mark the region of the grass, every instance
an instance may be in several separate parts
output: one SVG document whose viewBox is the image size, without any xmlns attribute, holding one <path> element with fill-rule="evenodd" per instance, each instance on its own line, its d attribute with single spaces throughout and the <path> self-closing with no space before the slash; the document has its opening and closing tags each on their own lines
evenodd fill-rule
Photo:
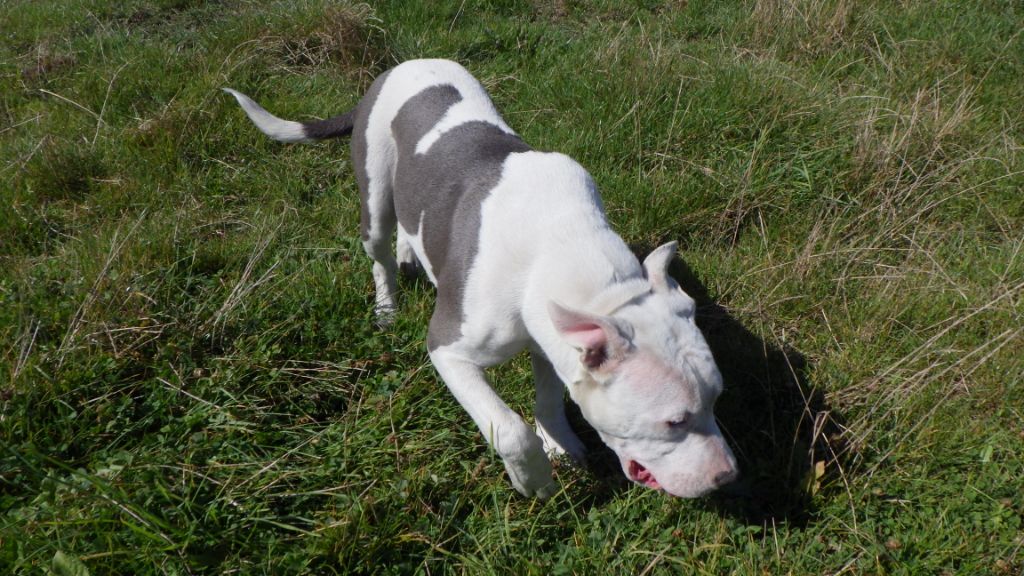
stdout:
<svg viewBox="0 0 1024 576">
<path fill-rule="evenodd" d="M 467 2 L 463 3 L 145 0 L 9 2 L 0 9 L 0 572 L 16 574 L 372 573 L 377 574 L 1020 574 L 1024 567 L 1022 480 L 1024 476 L 1024 91 L 1024 12 L 1018 2 L 853 2 L 848 0 Z M 395 327 L 374 329 L 370 269 L 358 240 L 358 203 L 346 142 L 286 147 L 262 138 L 219 87 L 242 89 L 284 117 L 328 116 L 353 106 L 374 76 L 399 61 L 426 56 L 458 59 L 483 80 L 511 125 L 537 148 L 564 151 L 587 165 L 602 189 L 610 220 L 639 254 L 671 238 L 682 242 L 674 273 L 700 304 L 700 320 L 728 383 L 717 413 L 745 473 L 739 485 L 706 499 L 685 502 L 629 485 L 598 455 L 592 468 L 557 467 L 562 491 L 546 503 L 519 498 L 501 466 L 429 365 L 423 341 L 434 296 L 425 281 L 407 282 Z M 493 371 L 496 386 L 513 407 L 530 414 L 530 363 L 522 358 Z"/>
</svg>

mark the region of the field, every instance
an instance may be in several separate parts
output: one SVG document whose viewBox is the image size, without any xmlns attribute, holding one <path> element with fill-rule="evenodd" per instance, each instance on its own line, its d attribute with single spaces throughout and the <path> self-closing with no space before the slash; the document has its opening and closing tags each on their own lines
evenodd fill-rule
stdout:
<svg viewBox="0 0 1024 576">
<path fill-rule="evenodd" d="M 414 2 L 130 0 L 11 0 L 0 9 L 0 574 L 966 574 L 1021 575 L 1024 563 L 1024 4 L 1014 1 L 699 0 Z M 564 151 L 588 167 L 601 189 L 610 221 L 640 256 L 666 240 L 681 242 L 673 274 L 699 303 L 699 320 L 727 381 L 716 415 L 743 469 L 740 482 L 702 500 L 679 500 L 627 483 L 575 411 L 571 416 L 593 449 L 590 466 L 557 465 L 560 492 L 546 502 L 521 498 L 511 487 L 501 464 L 428 363 L 424 341 L 434 290 L 425 280 L 404 281 L 397 323 L 384 331 L 374 327 L 371 268 L 358 239 L 358 198 L 346 140 L 309 145 L 279 145 L 257 132 L 221 86 L 242 90 L 282 117 L 327 117 L 351 109 L 377 73 L 417 57 L 452 57 L 481 78 L 508 121 L 535 149 Z M 503 397 L 530 419 L 533 394 L 528 358 L 520 357 L 490 374 Z"/>
</svg>

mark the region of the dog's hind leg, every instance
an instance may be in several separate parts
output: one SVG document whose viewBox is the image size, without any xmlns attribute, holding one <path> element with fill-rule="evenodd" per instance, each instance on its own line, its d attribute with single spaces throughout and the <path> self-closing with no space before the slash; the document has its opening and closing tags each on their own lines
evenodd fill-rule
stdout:
<svg viewBox="0 0 1024 576">
<path fill-rule="evenodd" d="M 360 229 L 364 250 L 373 262 L 373 275 L 375 287 L 375 302 L 374 309 L 378 326 L 388 326 L 393 320 L 396 309 L 397 275 L 398 267 L 394 254 L 393 241 L 397 225 L 397 219 L 394 202 L 394 174 L 397 157 L 394 143 L 386 126 L 371 123 L 367 124 L 357 118 L 358 128 L 353 132 L 352 157 L 361 198 Z M 384 76 L 381 76 L 374 84 L 359 106 L 360 115 L 374 102 Z"/>
<path fill-rule="evenodd" d="M 397 260 L 399 269 L 406 278 L 413 278 L 419 274 L 420 270 L 419 262 L 411 245 L 407 235 L 400 225 L 398 228 L 396 247 Z"/>
<path fill-rule="evenodd" d="M 366 253 L 374 261 L 372 270 L 375 287 L 375 305 L 374 309 L 378 325 L 387 326 L 393 321 L 396 308 L 397 278 L 398 265 L 392 250 L 392 241 L 396 227 L 396 219 L 389 186 L 379 186 L 377 190 L 373 190 L 364 200 L 364 208 L 362 212 L 363 246 Z"/>
<path fill-rule="evenodd" d="M 371 241 L 364 241 L 364 248 L 374 262 L 372 270 L 375 284 L 375 303 L 374 310 L 378 325 L 384 328 L 393 322 L 396 309 L 395 299 L 397 290 L 396 286 L 397 264 L 390 250 L 389 242 L 385 242 L 385 248 L 381 250 L 379 243 Z"/>
</svg>

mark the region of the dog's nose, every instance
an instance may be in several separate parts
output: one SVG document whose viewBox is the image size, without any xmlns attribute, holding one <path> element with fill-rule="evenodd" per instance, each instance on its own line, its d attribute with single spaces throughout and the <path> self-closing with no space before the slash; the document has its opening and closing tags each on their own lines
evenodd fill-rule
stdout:
<svg viewBox="0 0 1024 576">
<path fill-rule="evenodd" d="M 738 477 L 738 468 L 732 466 L 727 469 L 719 472 L 714 476 L 713 480 L 715 487 L 720 487 L 733 481 Z"/>
</svg>

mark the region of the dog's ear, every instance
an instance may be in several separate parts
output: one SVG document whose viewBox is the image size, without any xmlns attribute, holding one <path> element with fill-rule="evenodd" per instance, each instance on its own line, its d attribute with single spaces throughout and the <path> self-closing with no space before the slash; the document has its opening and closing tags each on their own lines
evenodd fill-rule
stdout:
<svg viewBox="0 0 1024 576">
<path fill-rule="evenodd" d="M 668 275 L 668 266 L 676 253 L 678 244 L 675 240 L 657 248 L 653 251 L 644 259 L 643 266 L 647 278 L 656 292 L 664 292 L 674 288 L 676 284 Z"/>
<path fill-rule="evenodd" d="M 629 326 L 611 317 L 591 314 L 571 309 L 554 302 L 549 302 L 549 314 L 556 329 L 566 342 L 581 352 L 580 359 L 585 368 L 592 371 L 609 369 L 622 360 L 631 347 L 630 339 L 632 335 Z"/>
</svg>

